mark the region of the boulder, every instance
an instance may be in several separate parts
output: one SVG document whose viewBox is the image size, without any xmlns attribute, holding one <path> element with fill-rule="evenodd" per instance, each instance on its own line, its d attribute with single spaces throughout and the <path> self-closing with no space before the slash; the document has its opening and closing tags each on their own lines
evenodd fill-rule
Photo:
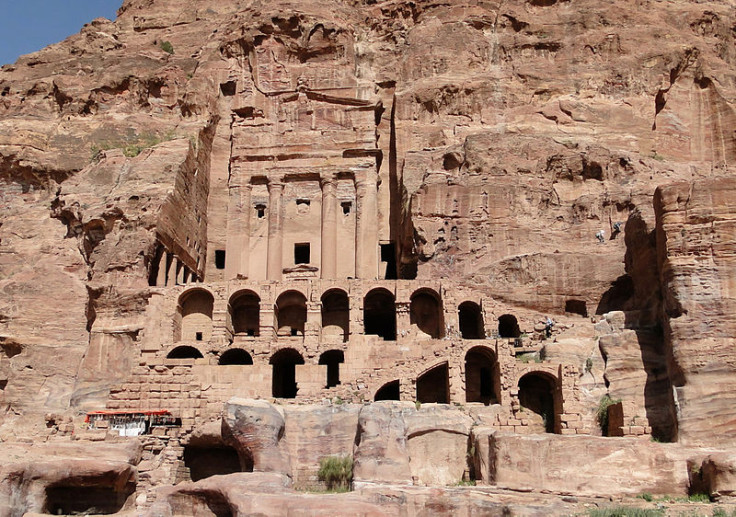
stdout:
<svg viewBox="0 0 736 517">
<path fill-rule="evenodd" d="M 225 406 L 222 422 L 222 435 L 226 444 L 235 448 L 241 459 L 241 463 L 252 463 L 254 472 L 272 472 L 284 474 L 291 477 L 291 467 L 288 449 L 283 439 L 285 424 L 283 415 L 272 405 L 264 401 L 234 398 L 229 400 Z"/>
</svg>

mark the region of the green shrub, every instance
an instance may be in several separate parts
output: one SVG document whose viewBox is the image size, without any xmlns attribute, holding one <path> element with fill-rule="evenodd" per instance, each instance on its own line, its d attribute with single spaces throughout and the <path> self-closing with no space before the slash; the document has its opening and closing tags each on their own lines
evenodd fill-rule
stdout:
<svg viewBox="0 0 736 517">
<path fill-rule="evenodd" d="M 461 486 L 476 486 L 476 481 L 474 480 L 460 480 L 457 484 L 456 486 L 460 487 Z"/>
<path fill-rule="evenodd" d="M 160 49 L 169 54 L 174 54 L 174 48 L 170 41 L 162 41 L 160 44 Z"/>
<path fill-rule="evenodd" d="M 688 496 L 688 500 L 691 502 L 704 503 L 709 503 L 711 502 L 710 497 L 708 494 L 704 493 L 695 493 Z"/>
<path fill-rule="evenodd" d="M 637 496 L 637 497 L 642 499 L 648 502 L 652 502 L 653 501 L 653 497 L 652 494 L 648 493 L 643 493 Z"/>
<path fill-rule="evenodd" d="M 609 423 L 608 418 L 608 408 L 620 402 L 620 400 L 615 400 L 611 398 L 607 393 L 600 399 L 598 407 L 596 413 L 596 417 L 602 432 L 604 436 L 607 436 Z"/>
<path fill-rule="evenodd" d="M 588 512 L 589 517 L 659 517 L 664 516 L 664 511 L 660 509 L 647 509 L 632 507 L 618 506 L 620 507 L 613 507 L 598 509 L 592 509 Z"/>
<path fill-rule="evenodd" d="M 320 460 L 320 467 L 318 473 L 319 480 L 325 483 L 330 490 L 347 491 L 352 480 L 353 470 L 353 459 L 349 456 L 330 456 L 324 457 Z"/>
<path fill-rule="evenodd" d="M 164 133 L 146 132 L 139 134 L 128 135 L 123 139 L 117 139 L 112 141 L 98 142 L 91 145 L 91 160 L 96 162 L 100 159 L 102 151 L 120 148 L 125 156 L 129 158 L 133 158 L 139 155 L 143 151 L 153 147 L 161 143 L 173 140 L 177 137 L 175 132 L 172 130 Z"/>
</svg>

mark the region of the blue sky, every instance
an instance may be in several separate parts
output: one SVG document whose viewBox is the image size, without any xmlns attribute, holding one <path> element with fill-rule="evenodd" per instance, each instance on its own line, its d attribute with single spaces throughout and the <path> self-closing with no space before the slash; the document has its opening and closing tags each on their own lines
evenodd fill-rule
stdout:
<svg viewBox="0 0 736 517">
<path fill-rule="evenodd" d="M 79 31 L 83 25 L 98 17 L 104 17 L 115 20 L 116 10 L 122 5 L 123 0 L 0 0 L 0 65 L 15 62 L 20 55 L 36 51 L 50 44 L 58 42 Z"/>
</svg>

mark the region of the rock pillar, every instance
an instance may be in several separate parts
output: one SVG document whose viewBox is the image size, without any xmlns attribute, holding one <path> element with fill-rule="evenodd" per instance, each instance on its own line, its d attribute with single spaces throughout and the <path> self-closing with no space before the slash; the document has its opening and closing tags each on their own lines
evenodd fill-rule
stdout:
<svg viewBox="0 0 736 517">
<path fill-rule="evenodd" d="M 282 203 L 282 197 L 284 185 L 280 178 L 269 180 L 268 187 L 269 195 L 268 248 L 267 271 L 267 279 L 272 280 L 281 280 L 283 269 L 282 263 L 283 257 L 282 247 L 283 241 L 283 226 Z"/>
<path fill-rule="evenodd" d="M 166 286 L 172 286 L 176 285 L 177 264 L 177 260 L 173 254 L 167 253 L 167 281 Z"/>
<path fill-rule="evenodd" d="M 167 257 L 168 253 L 164 250 L 162 250 L 158 266 L 158 272 L 156 282 L 156 286 L 162 287 L 166 286 L 167 264 Z"/>
<path fill-rule="evenodd" d="M 395 305 L 396 315 L 396 339 L 398 342 L 402 342 L 406 332 L 408 331 L 411 325 L 410 306 L 410 301 L 397 301 Z"/>
<path fill-rule="evenodd" d="M 337 266 L 337 185 L 334 177 L 330 176 L 322 179 L 322 203 L 321 246 L 321 278 L 326 279 L 336 279 Z"/>
<path fill-rule="evenodd" d="M 229 200 L 227 226 L 226 261 L 226 268 L 225 272 L 227 281 L 240 277 L 248 278 L 249 254 L 249 243 L 250 233 L 249 229 L 250 211 L 250 185 L 231 185 L 229 191 Z"/>
<path fill-rule="evenodd" d="M 356 277 L 362 279 L 376 279 L 378 275 L 378 214 L 377 191 L 377 174 L 375 168 L 370 168 L 362 171 L 356 175 L 356 199 L 357 203 L 356 226 L 356 265 L 355 269 Z"/>
</svg>

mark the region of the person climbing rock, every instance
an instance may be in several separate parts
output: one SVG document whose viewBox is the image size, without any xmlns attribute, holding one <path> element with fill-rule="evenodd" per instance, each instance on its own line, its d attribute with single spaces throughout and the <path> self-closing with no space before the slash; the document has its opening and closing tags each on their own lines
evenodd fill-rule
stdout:
<svg viewBox="0 0 736 517">
<path fill-rule="evenodd" d="M 544 332 L 545 330 L 545 336 L 546 338 L 550 338 L 552 334 L 552 328 L 554 327 L 555 323 L 550 317 L 546 317 L 545 327 Z"/>
</svg>

